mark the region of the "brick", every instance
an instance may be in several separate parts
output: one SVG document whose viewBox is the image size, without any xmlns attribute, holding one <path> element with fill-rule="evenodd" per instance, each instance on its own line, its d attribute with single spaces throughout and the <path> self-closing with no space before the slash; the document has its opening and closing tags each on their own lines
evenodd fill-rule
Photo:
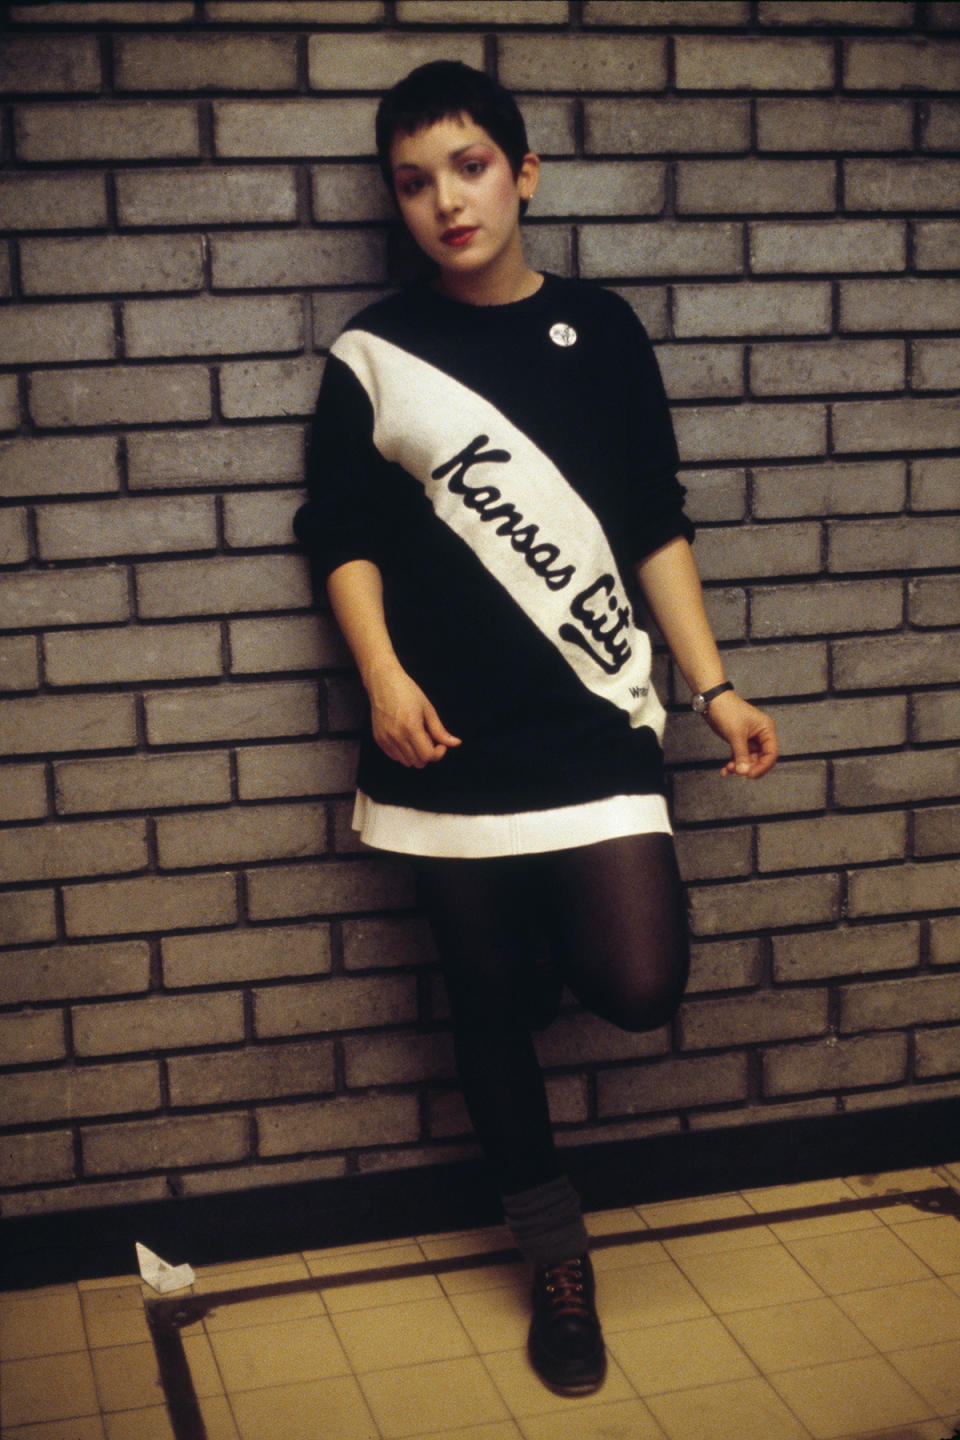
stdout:
<svg viewBox="0 0 960 1440">
<path fill-rule="evenodd" d="M 161 1104 L 159 1068 L 155 1062 L 131 1062 L 122 1064 L 61 1068 L 41 1073 L 31 1072 L 6 1076 L 0 1101 L 0 1124 L 21 1125 L 54 1121 L 62 1122 L 96 1116 L 141 1112 L 159 1109 Z"/>
<path fill-rule="evenodd" d="M 294 37 L 237 33 L 192 35 L 179 33 L 170 35 L 131 34 L 117 36 L 114 42 L 114 83 L 118 91 L 174 90 L 178 91 L 255 90 L 295 89 L 297 78 L 297 59 Z"/>
<path fill-rule="evenodd" d="M 0 944 L 9 945 L 27 944 L 36 941 L 50 941 L 57 937 L 57 920 L 53 891 L 33 890 L 18 892 L 8 891 L 3 898 L 4 904 L 0 909 Z"/>
<path fill-rule="evenodd" d="M 263 920 L 409 907 L 414 902 L 412 877 L 406 867 L 395 861 L 334 860 L 314 865 L 275 867 L 268 871 L 254 871 L 247 874 L 249 913 L 252 920 Z"/>
<path fill-rule="evenodd" d="M 960 371 L 960 338 L 919 340 L 912 344 L 912 382 L 915 389 L 951 390 L 955 388 L 957 375 Z"/>
<path fill-rule="evenodd" d="M 674 412 L 674 423 L 681 454 L 685 462 L 820 456 L 826 449 L 826 420 L 824 407 L 819 404 L 746 404 L 683 408 Z M 756 536 L 750 546 L 761 543 Z"/>
<path fill-rule="evenodd" d="M 913 710 L 914 739 L 921 742 L 960 738 L 960 699 L 954 693 L 917 694 L 912 700 Z"/>
<path fill-rule="evenodd" d="M 111 492 L 119 489 L 117 439 L 110 436 L 66 437 L 22 438 L 0 443 L 0 489 L 6 497 L 28 496 L 32 497 Z"/>
<path fill-rule="evenodd" d="M 953 270 L 960 266 L 960 223 L 953 221 L 923 221 L 915 223 L 915 265 L 918 270 Z"/>
<path fill-rule="evenodd" d="M 730 89 L 830 89 L 835 81 L 832 47 L 827 41 L 819 39 L 679 35 L 675 41 L 676 84 L 679 90 Z"/>
<path fill-rule="evenodd" d="M 778 984 L 918 967 L 921 934 L 919 922 L 898 922 L 773 937 L 773 977 Z"/>
<path fill-rule="evenodd" d="M 758 19 L 762 25 L 822 25 L 830 28 L 859 25 L 871 27 L 909 27 L 913 19 L 913 7 L 908 3 L 897 3 L 893 0 L 866 1 L 862 0 L 760 0 L 758 7 Z"/>
<path fill-rule="evenodd" d="M 206 19 L 216 22 L 241 21 L 245 23 L 295 24 L 308 23 L 339 24 L 376 24 L 385 18 L 383 0 L 206 0 L 205 7 Z"/>
<path fill-rule="evenodd" d="M 33 23 L 74 23 L 79 19 L 88 24 L 112 23 L 119 24 L 174 24 L 192 20 L 195 8 L 191 0 L 30 0 L 30 3 L 10 6 L 10 18 L 15 21 Z"/>
<path fill-rule="evenodd" d="M 778 711 L 777 720 L 783 754 L 800 754 L 862 748 L 864 736 L 869 736 L 871 744 L 876 746 L 902 744 L 906 738 L 906 713 L 904 697 L 874 697 L 854 700 L 833 699 L 806 704 L 793 704 Z"/>
<path fill-rule="evenodd" d="M 750 874 L 753 868 L 751 827 L 738 827 L 707 831 L 701 830 L 678 834 L 675 840 L 678 862 L 684 882 Z"/>
<path fill-rule="evenodd" d="M 613 287 L 630 305 L 646 330 L 650 338 L 655 341 L 664 337 L 668 332 L 667 287 L 652 288 L 644 286 L 620 285 Z"/>
<path fill-rule="evenodd" d="M 901 623 L 903 606 L 901 582 L 894 579 L 846 581 L 831 581 L 820 579 L 815 586 L 804 584 L 754 588 L 751 593 L 751 634 L 762 639 L 770 638 L 842 633 L 848 631 L 896 629 Z"/>
<path fill-rule="evenodd" d="M 906 159 L 848 159 L 843 162 L 845 203 L 848 210 L 893 212 L 903 211 L 955 209 L 960 201 L 960 160 L 924 158 L 920 160 Z"/>
<path fill-rule="evenodd" d="M 0 768 L 0 816 L 9 821 L 37 819 L 47 814 L 47 803 L 45 773 L 44 767 L 39 764 L 9 765 Z"/>
<path fill-rule="evenodd" d="M 581 272 L 587 278 L 637 275 L 670 277 L 685 274 L 741 274 L 743 269 L 741 228 L 738 224 L 661 221 L 653 225 L 584 225 L 579 227 Z"/>
<path fill-rule="evenodd" d="M 0 375 L 0 431 L 16 430 L 20 423 L 20 411 L 17 376 L 12 374 L 6 375 Z"/>
<path fill-rule="evenodd" d="M 354 804 L 352 798 L 345 798 L 328 805 L 328 809 L 332 814 L 333 828 L 332 848 L 336 854 L 346 856 L 364 854 L 365 848 L 358 834 L 353 827 L 353 818 Z"/>
<path fill-rule="evenodd" d="M 36 641 L 33 636 L 0 636 L 0 692 L 32 691 L 38 689 L 40 681 L 39 664 Z"/>
<path fill-rule="evenodd" d="M 930 963 L 936 965 L 956 964 L 960 957 L 960 919 L 956 916 L 931 919 L 929 923 L 930 949 L 929 955 Z"/>
<path fill-rule="evenodd" d="M 247 806 L 160 817 L 156 823 L 159 866 L 164 869 L 230 864 L 273 859 L 287 859 L 313 856 L 325 850 L 326 815 L 322 806 L 298 805 Z"/>
<path fill-rule="evenodd" d="M 0 565 L 17 565 L 25 563 L 30 557 L 30 541 L 27 523 L 27 513 L 25 509 L 10 509 L 0 512 Z"/>
<path fill-rule="evenodd" d="M 680 160 L 677 165 L 677 211 L 681 214 L 737 214 L 800 213 L 810 211 L 832 211 L 835 207 L 836 176 L 834 162 L 825 160 L 782 160 L 748 158 L 725 160 Z"/>
<path fill-rule="evenodd" d="M 888 867 L 855 872 L 850 877 L 849 912 L 851 916 L 880 915 L 953 908 L 956 904 L 956 859 L 944 861 L 928 861 L 901 865 L 892 870 Z M 957 977 L 951 977 L 954 985 L 953 1015 L 960 1000 Z M 910 1016 L 904 1010 L 896 1024 L 910 1023 Z M 931 1013 L 926 1018 L 949 1018 L 949 1013 Z"/>
<path fill-rule="evenodd" d="M 696 345 L 658 346 L 657 356 L 667 393 L 673 400 L 686 399 L 704 399 L 716 397 L 735 398 L 743 393 L 743 347 L 737 346 Z M 727 514 L 713 518 L 730 518 Z"/>
<path fill-rule="evenodd" d="M 291 359 L 238 361 L 221 365 L 219 372 L 221 408 L 226 419 L 245 419 L 275 416 L 308 416 L 313 413 L 323 369 L 323 359 L 315 356 L 299 356 Z"/>
<path fill-rule="evenodd" d="M 946 1026 L 933 1031 L 921 1032 L 916 1036 L 916 1073 L 919 1078 L 956 1073 L 960 1067 L 960 1026 Z"/>
<path fill-rule="evenodd" d="M 44 636 L 47 681 L 52 685 L 71 685 L 137 682 L 219 675 L 221 670 L 220 633 L 218 624 L 176 627 L 152 626 L 100 629 L 88 632 L 60 632 Z"/>
<path fill-rule="evenodd" d="M 48 427 L 159 423 L 207 419 L 211 412 L 209 378 L 205 368 L 198 366 L 130 366 L 126 367 L 37 372 L 31 378 L 30 411 L 37 424 Z"/>
<path fill-rule="evenodd" d="M 226 1169 L 190 1171 L 183 1173 L 179 1181 L 184 1196 L 220 1194 L 224 1192 L 339 1178 L 346 1174 L 346 1158 L 341 1156 L 327 1156 L 280 1162 L 275 1161 L 263 1164 L 244 1164 Z"/>
<path fill-rule="evenodd" d="M 687 488 L 686 510 L 695 524 L 730 522 L 744 520 L 747 511 L 745 470 L 685 471 L 682 478 Z M 744 635 L 745 606 L 742 593 L 713 591 L 708 602 L 720 608 L 710 617 L 724 628 L 725 634 L 716 638 L 733 638 L 729 632 L 731 620 L 737 626 L 736 635 Z M 668 354 L 665 370 L 668 376 L 674 361 Z M 703 347 L 708 352 L 707 365 L 711 363 L 714 347 Z M 681 379 L 687 374 L 687 366 L 680 366 Z M 727 368 L 729 360 L 725 359 L 721 372 Z M 739 354 L 739 347 L 723 347 L 724 351 L 735 348 Z M 702 347 L 691 347 L 694 354 Z M 694 383 L 691 375 L 688 383 Z"/>
<path fill-rule="evenodd" d="M 187 1165 L 225 1163 L 246 1158 L 249 1153 L 248 1123 L 245 1115 L 219 1114 L 205 1117 L 161 1117 L 147 1121 L 128 1121 L 120 1125 L 89 1126 L 83 1129 L 81 1139 L 85 1173 L 91 1175 L 174 1168 Z"/>
<path fill-rule="evenodd" d="M 416 66 L 437 59 L 459 60 L 475 68 L 483 69 L 483 37 L 474 33 L 456 36 L 408 35 L 381 32 L 374 37 L 368 34 L 310 35 L 308 42 L 309 85 L 314 90 L 381 90 L 393 85 Z"/>
<path fill-rule="evenodd" d="M 98 45 L 95 36 L 69 35 L 48 36 L 8 34 L 0 54 L 0 90 L 11 94 L 30 93 L 68 92 L 79 93 L 96 91 L 100 88 L 101 76 Z"/>
<path fill-rule="evenodd" d="M 239 1050 L 200 1055 L 176 1057 L 168 1062 L 171 1104 L 175 1106 L 198 1106 L 254 1100 L 272 1099 L 300 1094 L 312 1096 L 334 1088 L 334 1056 L 332 1043 L 311 1043 L 249 1047 Z"/>
<path fill-rule="evenodd" d="M 21 271 L 23 288 L 26 294 L 75 294 L 199 289 L 203 282 L 203 267 L 200 237 L 179 236 L 113 236 L 28 240 L 21 241 Z"/>
<path fill-rule="evenodd" d="M 561 24 L 567 21 L 569 9 L 567 0 L 459 0 L 455 12 L 443 7 L 438 8 L 431 0 L 399 0 L 397 7 L 397 18 L 400 23 L 437 25 L 479 23 L 486 25 L 511 25 Z"/>
<path fill-rule="evenodd" d="M 232 549 L 264 548 L 289 545 L 293 536 L 293 518 L 303 499 L 302 489 L 282 492 L 276 490 L 249 493 L 224 497 L 224 529 L 227 545 Z"/>
<path fill-rule="evenodd" d="M 742 931 L 759 931 L 839 920 L 841 912 L 841 896 L 838 876 L 827 874 L 808 874 L 801 877 L 753 880 L 694 890 L 691 895 L 691 925 L 694 936 L 705 936 Z"/>
<path fill-rule="evenodd" d="M 130 487 L 134 489 L 211 486 L 215 487 L 282 482 L 302 484 L 304 464 L 303 432 L 301 426 L 273 426 L 160 432 L 130 435 L 127 439 Z"/>
<path fill-rule="evenodd" d="M 663 207 L 665 195 L 665 167 L 659 162 L 584 160 L 557 161 L 545 169 L 534 203 L 538 217 L 574 214 L 578 215 L 659 214 Z"/>
<path fill-rule="evenodd" d="M 904 270 L 906 261 L 905 225 L 902 221 L 861 220 L 784 221 L 753 221 L 749 227 L 751 267 L 755 273 L 821 273 L 833 275 L 844 272 L 870 270 Z"/>
<path fill-rule="evenodd" d="M 844 1090 L 872 1085 L 894 1084 L 906 1079 L 907 1055 L 907 1036 L 867 1037 L 844 1041 L 831 1036 L 825 1040 L 810 1044 L 780 1046 L 763 1057 L 763 1094 L 774 1096 L 825 1090 Z"/>
<path fill-rule="evenodd" d="M 954 564 L 960 543 L 960 520 L 956 517 L 911 516 L 884 520 L 832 521 L 828 528 L 830 570 L 868 571 L 885 569 L 910 570 L 949 568 Z"/>
<path fill-rule="evenodd" d="M 955 395 L 947 397 L 911 397 L 873 401 L 841 402 L 833 406 L 833 429 L 835 449 L 840 452 L 871 450 L 954 449 L 960 427 L 960 404 Z"/>
<path fill-rule="evenodd" d="M 224 166 L 215 168 L 139 170 L 122 171 L 115 176 L 118 222 L 124 226 L 221 225 L 252 223 L 289 223 L 298 217 L 295 173 L 292 167 L 262 167 Z"/>
<path fill-rule="evenodd" d="M 226 874 L 202 876 L 154 876 L 68 887 L 63 891 L 67 934 L 74 937 L 190 929 L 198 926 L 228 924 L 236 921 L 236 894 L 233 876 Z"/>
<path fill-rule="evenodd" d="M 779 695 L 821 695 L 828 687 L 827 648 L 820 643 L 794 643 L 785 646 L 741 647 L 730 654 L 730 674 L 740 692 L 760 698 L 770 699 Z"/>
<path fill-rule="evenodd" d="M 245 800 L 337 794 L 352 790 L 355 781 L 356 763 L 356 748 L 353 742 L 325 740 L 310 743 L 264 747 L 240 748 L 237 753 L 238 789 L 240 798 Z"/>
<path fill-rule="evenodd" d="M 913 89 L 953 92 L 960 86 L 960 45 L 954 40 L 928 39 L 924 37 L 909 36 L 896 39 L 850 39 L 845 44 L 844 82 L 847 89 L 896 90 Z"/>
<path fill-rule="evenodd" d="M 763 969 L 762 942 L 755 938 L 696 944 L 692 947 L 691 972 L 687 990 L 690 994 L 721 990 L 754 987 L 760 983 Z"/>
<path fill-rule="evenodd" d="M 43 304 L 19 305 L 13 304 L 0 312 L 0 350 L 6 364 L 26 364 L 112 358 L 115 352 L 111 309 L 105 304 Z"/>
<path fill-rule="evenodd" d="M 141 993 L 150 987 L 150 956 L 148 944 L 142 940 L 78 946 L 60 945 L 9 951 L 0 957 L 0 1003 L 7 1005 Z"/>
<path fill-rule="evenodd" d="M 749 103 L 741 99 L 650 98 L 640 106 L 609 99 L 587 99 L 584 103 L 586 154 L 675 154 L 748 151 L 750 142 Z"/>
<path fill-rule="evenodd" d="M 318 721 L 316 690 L 314 684 L 276 683 L 227 685 L 158 692 L 146 696 L 147 739 L 150 745 L 215 742 L 220 740 L 259 739 L 316 733 Z"/>
<path fill-rule="evenodd" d="M 702 576 L 706 579 L 760 578 L 779 573 L 798 574 L 819 572 L 820 566 L 820 543 L 819 526 L 811 523 L 743 526 L 739 529 L 721 527 L 701 531 L 697 544 L 697 560 Z"/>
<path fill-rule="evenodd" d="M 758 519 L 773 519 L 884 512 L 898 513 L 904 507 L 906 487 L 905 466 L 901 460 L 865 462 L 833 462 L 817 466 L 756 468 L 753 472 L 753 515 Z"/>
<path fill-rule="evenodd" d="M 576 101 L 571 97 L 546 97 L 539 99 L 525 98 L 523 110 L 529 145 L 540 157 L 578 153 L 576 127 L 578 110 Z"/>
<path fill-rule="evenodd" d="M 0 247 L 0 294 L 7 296 L 11 295 L 11 282 L 9 248 L 5 242 Z"/>
<path fill-rule="evenodd" d="M 7 699 L 0 709 L 0 750 L 10 754 L 43 754 L 68 750 L 104 750 L 133 745 L 137 742 L 133 697 L 117 695 L 74 696 L 44 696 L 28 699 Z"/>
<path fill-rule="evenodd" d="M 952 457 L 916 459 L 911 466 L 911 508 L 916 511 L 945 510 L 952 508 L 956 497 L 956 460 Z"/>
<path fill-rule="evenodd" d="M 921 976 L 850 986 L 841 991 L 842 1003 L 841 1031 L 845 1032 L 874 1029 L 897 1029 L 913 1025 L 955 1019 L 960 1003 L 960 975 Z"/>
<path fill-rule="evenodd" d="M 384 1036 L 369 1036 L 350 1038 L 343 1041 L 346 1086 L 351 1089 L 392 1084 L 409 1084 L 438 1079 L 450 1079 L 456 1074 L 450 1040 L 448 1035 L 433 1035 L 392 1034 Z"/>
<path fill-rule="evenodd" d="M 677 337 L 704 335 L 768 335 L 828 333 L 831 327 L 830 286 L 824 282 L 747 282 L 733 284 L 696 284 L 678 285 L 674 291 L 674 324 Z"/>
<path fill-rule="evenodd" d="M 680 1010 L 682 1045 L 685 1050 L 752 1044 L 822 1033 L 827 1025 L 827 990 L 777 992 L 685 1003 Z"/>
<path fill-rule="evenodd" d="M 400 966 L 418 966 L 436 961 L 436 955 L 430 930 L 424 918 L 373 917 L 343 921 L 342 925 L 344 968 L 349 971 L 371 969 L 378 970 Z"/>
<path fill-rule="evenodd" d="M 368 160 L 374 131 L 375 99 L 322 99 L 310 97 L 301 99 L 246 101 L 217 101 L 213 103 L 216 155 L 226 158 L 303 158 L 311 160 L 326 156 L 356 155 Z"/>
<path fill-rule="evenodd" d="M 29 162 L 134 160 L 145 159 L 187 159 L 200 155 L 200 143 L 197 112 L 193 104 L 161 102 L 102 101 L 65 104 L 43 104 L 20 108 L 15 114 L 15 143 L 18 157 Z"/>
<path fill-rule="evenodd" d="M 263 619 L 238 620 L 231 623 L 229 629 L 232 674 L 275 673 L 279 671 L 315 670 L 349 664 L 349 652 L 332 617 L 324 613 Z"/>
<path fill-rule="evenodd" d="M 59 173 L 50 171 L 40 175 L 8 174 L 0 177 L 0 212 L 3 216 L 4 227 L 10 230 L 32 230 L 97 228 L 107 224 L 107 213 L 104 175 L 94 173 Z"/>
<path fill-rule="evenodd" d="M 793 762 L 782 761 L 761 786 L 738 782 L 714 773 L 697 772 L 677 775 L 674 779 L 674 816 L 679 823 L 740 818 L 753 818 L 758 816 L 822 810 L 826 800 L 826 772 L 822 762 Z"/>
<path fill-rule="evenodd" d="M 218 288 L 311 287 L 318 285 L 353 284 L 381 280 L 385 273 L 385 235 L 380 231 L 367 231 L 326 229 L 313 232 L 247 232 L 241 235 L 212 236 L 211 243 L 213 285 Z M 288 304 L 299 303 L 299 297 L 273 297 L 274 301 L 285 298 Z M 268 349 L 267 345 L 245 347 L 249 349 Z"/>
<path fill-rule="evenodd" d="M 133 358 L 168 356 L 298 350 L 303 345 L 303 317 L 300 296 L 230 297 L 209 296 L 184 299 L 129 301 L 123 307 L 123 321 L 128 355 Z"/>
<path fill-rule="evenodd" d="M 217 538 L 215 503 L 212 497 L 166 497 L 160 498 L 120 498 L 40 507 L 37 512 L 38 549 L 41 560 L 78 560 L 174 551 L 210 550 L 216 548 Z"/>
<path fill-rule="evenodd" d="M 960 325 L 960 288 L 953 279 L 905 278 L 896 280 L 851 280 L 842 282 L 840 287 L 841 325 L 848 330 L 904 329 L 909 330 L 944 329 Z"/>
<path fill-rule="evenodd" d="M 97 822 L 50 823 L 0 829 L 0 881 L 7 884 L 72 876 L 87 876 L 143 869 L 147 862 L 145 821 L 131 818 Z"/>
<path fill-rule="evenodd" d="M 914 580 L 908 584 L 908 612 L 912 623 L 919 626 L 947 626 L 960 624 L 960 577 L 946 576 Z"/>
<path fill-rule="evenodd" d="M 73 1138 L 69 1129 L 20 1135 L 6 1135 L 0 1143 L 0 1184 L 12 1187 L 69 1180 L 74 1175 Z M 5 1199 L 5 1214 L 9 1202 Z"/>
<path fill-rule="evenodd" d="M 5 1066 L 42 1062 L 61 1059 L 65 1054 L 63 1012 L 59 1010 L 26 1010 L 0 1015 L 0 1052 Z"/>
<path fill-rule="evenodd" d="M 103 567 L 96 569 L 84 569 L 18 573 L 0 577 L 0 624 L 12 628 L 54 625 L 65 625 L 124 620 L 130 612 L 126 571 L 118 567 Z"/>
<path fill-rule="evenodd" d="M 163 937 L 162 948 L 164 985 L 169 988 L 237 982 L 242 983 L 314 975 L 329 971 L 332 963 L 329 928 L 321 925 L 262 927 L 224 932 Z"/>
<path fill-rule="evenodd" d="M 895 764 L 885 755 L 844 759 L 836 762 L 834 772 L 835 801 L 840 808 L 903 803 L 926 799 L 953 799 L 960 787 L 960 756 L 953 748 L 945 750 L 919 751 L 903 751 L 897 755 Z"/>
<path fill-rule="evenodd" d="M 960 850 L 960 806 L 952 805 L 917 811 L 914 815 L 914 854 L 919 858 L 938 855 L 955 854 Z"/>
<path fill-rule="evenodd" d="M 395 213 L 394 206 L 376 164 L 329 164 L 314 168 L 311 176 L 313 217 L 322 223 L 389 220 Z M 329 263 L 333 258 L 325 247 L 320 253 Z"/>
<path fill-rule="evenodd" d="M 904 342 L 895 340 L 859 341 L 832 339 L 824 342 L 784 345 L 752 346 L 750 352 L 750 384 L 753 395 L 816 394 L 899 390 L 904 387 L 906 375 Z"/>
<path fill-rule="evenodd" d="M 241 1041 L 244 1032 L 242 996 L 235 991 L 172 996 L 152 996 L 147 998 L 74 1006 L 72 1013 L 75 1049 L 79 1056 L 174 1050 Z"/>
<path fill-rule="evenodd" d="M 833 153 L 851 151 L 884 151 L 912 149 L 913 129 L 913 108 L 909 102 L 897 100 L 866 100 L 832 97 L 828 98 L 794 98 L 760 99 L 757 103 L 758 147 L 760 151 Z"/>
<path fill-rule="evenodd" d="M 358 292 L 352 291 L 345 292 L 319 292 L 312 297 L 313 307 L 313 338 L 315 346 L 325 348 L 331 346 L 349 319 L 367 304 L 379 298 L 381 292 L 377 290 Z"/>
<path fill-rule="evenodd" d="M 265 1157 L 282 1154 L 345 1149 L 374 1145 L 394 1145 L 418 1139 L 420 1135 L 420 1122 L 417 1097 L 397 1095 L 366 1095 L 340 1097 L 316 1104 L 278 1105 L 258 1111 L 259 1153 Z"/>
<path fill-rule="evenodd" d="M 584 0 L 583 24 L 627 26 L 636 25 L 646 28 L 654 26 L 743 26 L 749 21 L 749 6 L 745 0 L 646 0 L 642 10 L 638 10 L 634 0 Z"/>
<path fill-rule="evenodd" d="M 331 977 L 312 984 L 276 986 L 254 992 L 255 1032 L 259 1038 L 370 1028 L 415 1020 L 417 1015 L 416 981 L 410 976 L 376 977 L 370 979 Z"/>
<path fill-rule="evenodd" d="M 787 821 L 760 826 L 758 834 L 758 868 L 761 872 L 807 868 L 835 868 L 848 865 L 902 858 L 906 849 L 906 817 L 901 814 L 869 814 L 860 815 L 827 815 L 807 820 Z"/>
<path fill-rule="evenodd" d="M 628 35 L 608 36 L 581 34 L 566 36 L 507 36 L 500 39 L 499 79 L 510 89 L 542 91 L 553 78 L 556 82 L 548 88 L 572 92 L 593 91 L 654 91 L 664 89 L 667 79 L 665 38 L 651 35 Z"/>
<path fill-rule="evenodd" d="M 145 618 L 166 618 L 199 614 L 225 614 L 252 609 L 260 610 L 303 609 L 311 604 L 308 570 L 298 555 L 272 556 L 219 556 L 214 559 L 169 561 L 137 566 L 136 574 L 139 614 Z"/>
<path fill-rule="evenodd" d="M 926 105 L 923 126 L 923 148 L 927 150 L 941 150 L 955 154 L 960 140 L 960 106 L 955 102 L 932 101 Z"/>
<path fill-rule="evenodd" d="M 960 7 L 955 0 L 931 0 L 928 10 L 928 22 L 931 27 L 941 27 L 949 29 L 956 29 L 960 23 Z"/>
<path fill-rule="evenodd" d="M 747 1092 L 746 1056 L 731 1054 L 713 1057 L 673 1059 L 652 1062 L 640 1067 L 626 1067 L 600 1072 L 596 1078 L 598 1113 L 602 1116 L 622 1114 L 643 1114 L 746 1099 Z"/>
</svg>

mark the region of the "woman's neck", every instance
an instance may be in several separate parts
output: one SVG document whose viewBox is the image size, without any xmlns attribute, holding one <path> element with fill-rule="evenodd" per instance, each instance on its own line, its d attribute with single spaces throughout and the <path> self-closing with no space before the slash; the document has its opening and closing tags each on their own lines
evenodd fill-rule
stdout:
<svg viewBox="0 0 960 1440">
<path fill-rule="evenodd" d="M 509 304 L 530 297 L 539 290 L 543 282 L 543 275 L 529 267 L 521 256 L 520 265 L 507 267 L 495 274 L 485 273 L 470 274 L 442 271 L 433 283 L 438 292 L 452 299 L 477 306 L 492 306 Z"/>
</svg>

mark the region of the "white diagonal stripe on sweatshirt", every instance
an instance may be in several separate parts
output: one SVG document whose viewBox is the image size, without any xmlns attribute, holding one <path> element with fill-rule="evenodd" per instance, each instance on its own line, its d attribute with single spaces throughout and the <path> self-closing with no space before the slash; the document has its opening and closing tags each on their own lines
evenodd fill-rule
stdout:
<svg viewBox="0 0 960 1440">
<path fill-rule="evenodd" d="M 629 715 L 631 726 L 648 725 L 662 738 L 665 714 L 650 681 L 650 644 L 646 633 L 633 625 L 632 613 L 609 543 L 595 514 L 549 458 L 495 406 L 439 368 L 384 339 L 358 328 L 342 333 L 330 352 L 350 368 L 370 398 L 374 416 L 373 444 L 387 461 L 399 464 L 422 485 L 437 515 L 461 538 L 559 652 L 585 686 Z"/>
</svg>

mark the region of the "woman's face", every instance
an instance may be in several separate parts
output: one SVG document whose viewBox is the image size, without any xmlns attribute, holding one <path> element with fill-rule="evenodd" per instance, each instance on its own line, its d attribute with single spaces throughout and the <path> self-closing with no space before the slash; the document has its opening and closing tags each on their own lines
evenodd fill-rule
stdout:
<svg viewBox="0 0 960 1440">
<path fill-rule="evenodd" d="M 410 135 L 396 134 L 390 152 L 396 197 L 402 218 L 419 248 L 438 265 L 445 278 L 492 276 L 505 265 L 523 263 L 519 224 L 520 200 L 529 199 L 537 185 L 538 157 L 527 154 L 516 177 L 507 156 L 486 131 L 464 113 L 423 128 Z"/>
</svg>

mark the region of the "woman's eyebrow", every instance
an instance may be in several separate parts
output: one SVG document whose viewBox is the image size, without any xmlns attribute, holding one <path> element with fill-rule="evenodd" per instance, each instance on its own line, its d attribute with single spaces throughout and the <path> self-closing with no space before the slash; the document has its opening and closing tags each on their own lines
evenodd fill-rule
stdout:
<svg viewBox="0 0 960 1440">
<path fill-rule="evenodd" d="M 457 160 L 470 150 L 476 148 L 489 148 L 484 141 L 474 141 L 448 153 L 446 158 L 450 160 Z M 400 162 L 394 168 L 394 173 L 398 174 L 402 171 L 408 170 L 413 171 L 421 171 L 423 167 L 414 162 Z"/>
</svg>

